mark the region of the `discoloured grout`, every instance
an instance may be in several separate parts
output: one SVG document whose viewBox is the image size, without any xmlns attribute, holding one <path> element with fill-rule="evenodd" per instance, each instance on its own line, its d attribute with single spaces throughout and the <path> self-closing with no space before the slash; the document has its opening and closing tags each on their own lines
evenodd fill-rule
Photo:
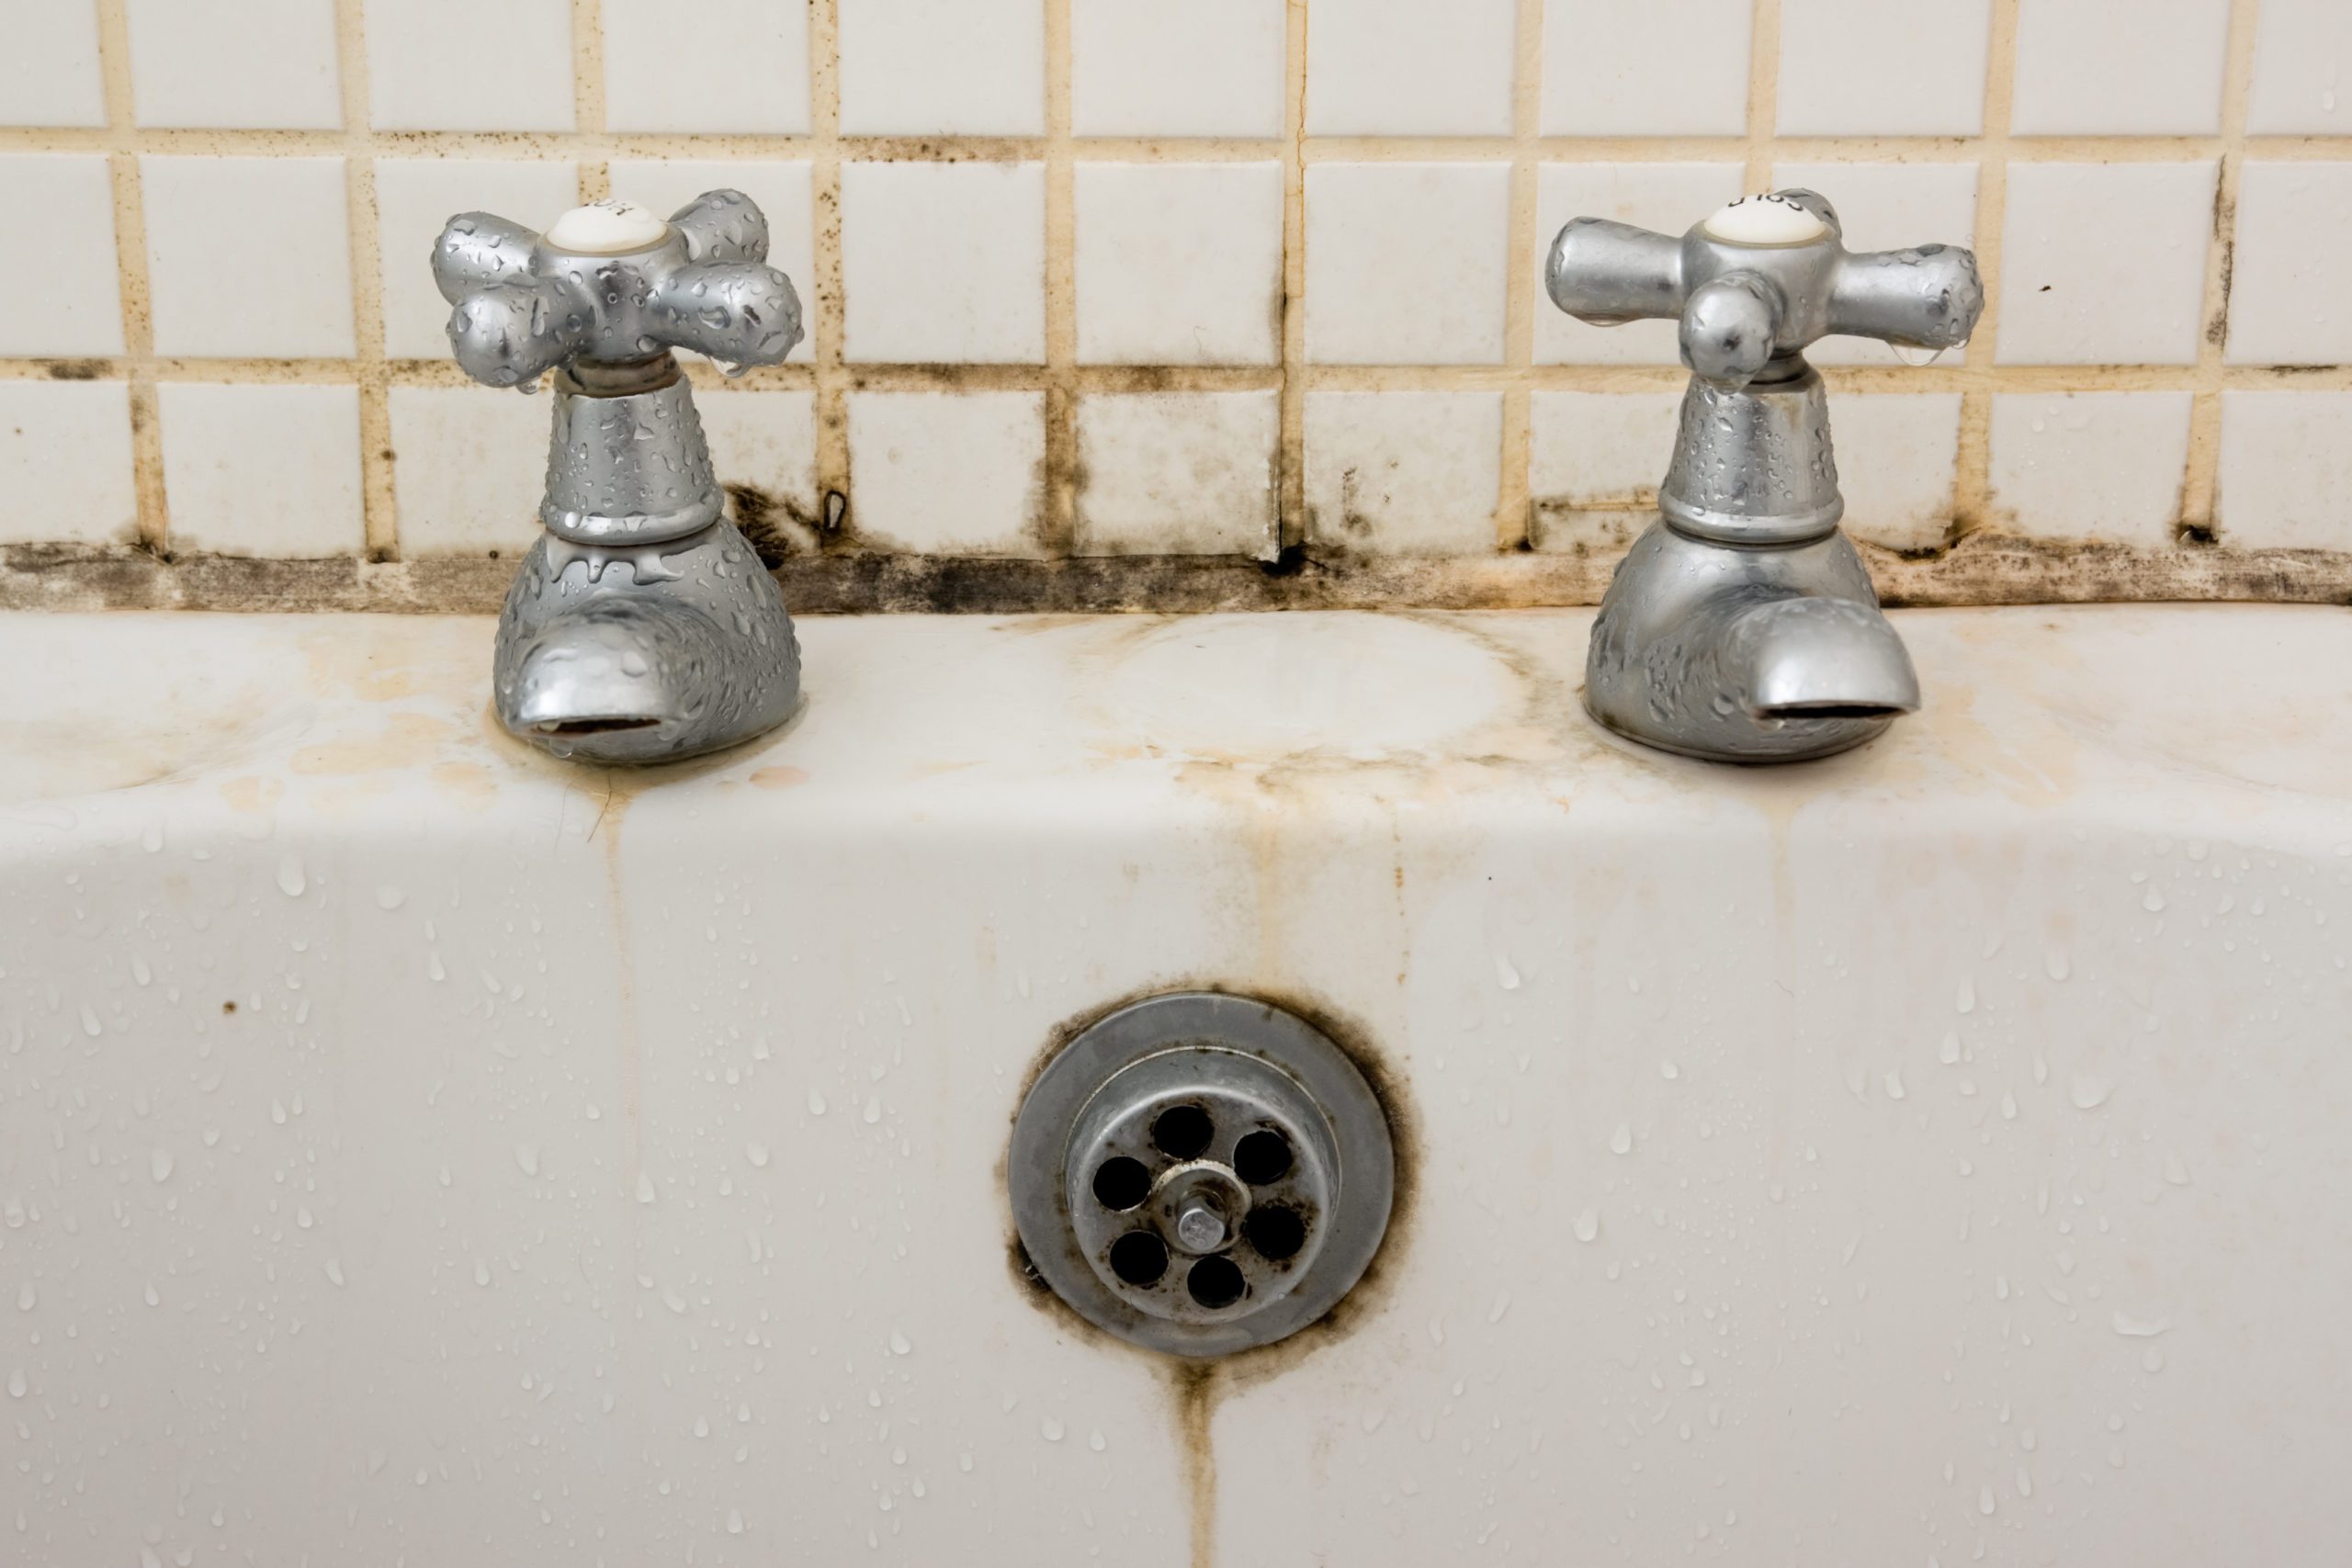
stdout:
<svg viewBox="0 0 2352 1568">
<path fill-rule="evenodd" d="M 1290 378 L 1280 367 L 1076 366 L 1069 372 L 1080 392 L 1278 390 L 1291 378 L 1316 391 L 1507 390 L 1522 382 L 1532 390 L 1680 391 L 1688 371 L 1670 366 L 1560 364 L 1529 366 L 1303 366 Z M 1889 363 L 1817 366 L 1833 392 L 2098 391 L 2194 390 L 2209 383 L 2237 389 L 2352 390 L 2352 365 L 2222 366 L 2210 373 L 2193 366 L 1901 366 Z M 344 385 L 360 375 L 358 359 L 149 358 L 137 367 L 153 381 L 212 384 Z M 1043 367 L 1012 365 L 860 364 L 841 367 L 842 386 L 857 390 L 1041 390 L 1048 384 Z M 705 360 L 688 359 L 681 367 L 698 390 L 712 395 L 817 388 L 821 377 L 809 363 L 756 367 L 731 380 Z M 130 356 L 0 357 L 0 379 L 128 379 L 134 367 Z M 452 389 L 474 385 L 450 359 L 387 359 L 382 371 L 389 386 Z"/>
<path fill-rule="evenodd" d="M 374 165 L 368 151 L 370 85 L 366 64 L 364 0 L 335 0 L 337 64 L 346 148 L 345 158 L 357 389 L 364 552 L 369 560 L 390 560 L 399 554 L 398 501 L 393 471 L 394 453 L 384 355 L 385 333 L 380 260 L 380 242 Z"/>
<path fill-rule="evenodd" d="M 1775 158 L 1788 154 L 1776 152 L 1777 102 L 1780 63 L 1781 0 L 1754 0 L 1750 21 L 1751 33 L 1747 129 L 1743 143 L 1746 165 L 1745 185 L 1748 192 L 1770 189 Z"/>
<path fill-rule="evenodd" d="M 1498 549 L 1514 550 L 1528 547 L 1532 533 L 1532 394 L 1526 371 L 1532 367 L 1544 237 L 1539 234 L 1539 152 L 1544 8 L 1540 0 L 1520 0 L 1517 7 L 1512 102 L 1515 149 L 1511 165 L 1505 320 L 1505 364 L 1513 376 L 1502 393 L 1501 450 L 1493 525 L 1494 543 Z"/>
<path fill-rule="evenodd" d="M 1990 373 L 1996 362 L 2007 202 L 2007 166 L 2013 107 L 2019 0 L 1993 0 L 1976 193 L 1974 250 L 1984 290 L 1984 312 L 1963 354 L 1963 367 L 1973 372 Z M 1987 385 L 1962 389 L 1955 463 L 1952 513 L 1948 537 L 1953 541 L 1990 524 L 1992 391 Z M 2015 378 L 2004 378 L 2002 385 L 2018 385 Z"/>
<path fill-rule="evenodd" d="M 1084 476 L 1079 451 L 1076 363 L 1077 339 L 1075 172 L 1072 154 L 1072 72 L 1070 0 L 1045 0 L 1046 87 L 1044 320 L 1046 340 L 1044 462 L 1035 536 L 1043 552 L 1063 554 L 1076 547 Z"/>
<path fill-rule="evenodd" d="M 819 134 L 403 130 L 369 130 L 368 140 L 376 157 L 443 160 L 472 156 L 567 162 L 589 159 L 802 159 L 813 157 L 826 140 Z M 1298 139 L 1072 137 L 1076 162 L 1259 162 L 1289 156 L 1295 145 L 1306 162 L 1503 160 L 1516 153 L 1515 137 L 1362 137 L 1320 135 Z M 338 153 L 345 145 L 341 130 L 144 127 L 125 134 L 93 128 L 0 126 L 0 152 L 104 152 L 131 143 L 147 152 L 243 156 Z M 2221 155 L 2229 141 L 2213 135 L 2019 135 L 2007 142 L 2008 155 L 2018 162 L 2173 162 Z M 1969 162 L 1984 155 L 1985 136 L 1860 134 L 1773 138 L 1774 155 L 1794 161 Z M 1738 136 L 1541 136 L 1534 145 L 1545 160 L 1626 162 L 1720 162 L 1744 158 L 1751 139 Z M 1043 137 L 932 135 L 842 135 L 833 143 L 840 154 L 858 160 L 956 162 L 1037 161 L 1046 154 Z M 2245 151 L 2262 159 L 2341 161 L 2352 156 L 2352 134 L 2245 134 Z"/>
<path fill-rule="evenodd" d="M 1283 198 L 1279 319 L 1281 378 L 1278 403 L 1274 557 L 1290 548 L 1303 547 L 1309 525 L 1306 503 L 1306 457 L 1304 435 L 1306 333 L 1305 124 L 1308 35 L 1307 0 L 1285 0 L 1283 139 L 1282 162 Z"/>
<path fill-rule="evenodd" d="M 2197 385 L 2192 400 L 2188 445 L 2179 511 L 2181 541 L 2210 546 L 2220 539 L 2219 472 L 2222 414 L 2222 395 L 2234 272 L 2235 234 L 2259 0 L 2231 0 L 2222 101 L 2222 128 L 2203 293 L 2203 328 L 2199 340 Z"/>
<path fill-rule="evenodd" d="M 601 0 L 571 0 L 571 18 L 575 131 L 589 148 L 596 149 L 605 131 L 606 90 Z M 578 192 L 582 203 L 604 200 L 611 195 L 609 152 L 592 151 L 578 160 Z"/>
<path fill-rule="evenodd" d="M 844 531 L 855 524 L 845 513 L 851 484 L 851 462 L 843 364 L 846 309 L 842 253 L 840 85 L 838 66 L 839 0 L 812 0 L 809 9 L 812 128 L 812 277 L 809 291 L 813 367 L 809 372 L 815 391 L 815 469 L 820 514 L 832 513 L 831 498 L 842 498 L 838 521 Z M 748 387 L 761 373 L 742 378 Z"/>
<path fill-rule="evenodd" d="M 152 295 L 141 179 L 129 60 L 128 24 L 124 0 L 97 0 L 100 73 L 107 126 L 105 133 L 114 222 L 119 294 L 125 354 L 119 367 L 128 386 L 138 546 L 158 556 L 169 549 L 168 500 L 164 487 L 160 408 L 152 365 L 153 348 Z"/>
</svg>

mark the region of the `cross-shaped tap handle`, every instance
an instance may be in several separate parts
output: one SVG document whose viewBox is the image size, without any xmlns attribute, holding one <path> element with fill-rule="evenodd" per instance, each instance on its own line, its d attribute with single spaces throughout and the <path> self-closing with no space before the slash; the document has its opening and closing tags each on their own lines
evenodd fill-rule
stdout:
<svg viewBox="0 0 2352 1568">
<path fill-rule="evenodd" d="M 540 234 L 490 213 L 469 212 L 450 219 L 435 245 L 432 262 L 438 289 L 455 307 L 448 329 L 457 359 L 470 377 L 492 386 L 531 388 L 548 370 L 578 359 L 610 364 L 645 360 L 673 347 L 693 350 L 741 368 L 781 362 L 802 335 L 800 303 L 788 277 L 764 264 L 769 237 L 765 218 L 748 197 L 730 189 L 707 192 L 664 220 L 631 202 L 607 201 L 572 209 Z"/>
<path fill-rule="evenodd" d="M 1791 189 L 1735 200 L 1677 238 L 1605 220 L 1577 217 L 1564 227 L 1551 248 L 1546 271 L 1547 290 L 1558 308 L 1592 324 L 1611 325 L 1645 318 L 1679 319 L 1682 362 L 1707 382 L 1736 390 L 1758 376 L 1769 363 L 1831 334 L 1877 337 L 1902 348 L 1938 351 L 1965 343 L 1982 310 L 1984 297 L 1973 256 L 1968 250 L 1936 243 L 1901 252 L 1848 253 L 1837 214 L 1826 199 L 1809 190 Z"/>
</svg>

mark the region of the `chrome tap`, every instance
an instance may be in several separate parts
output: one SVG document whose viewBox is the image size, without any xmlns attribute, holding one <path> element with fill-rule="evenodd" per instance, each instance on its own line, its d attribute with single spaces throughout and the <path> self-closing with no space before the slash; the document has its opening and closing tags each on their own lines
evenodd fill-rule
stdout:
<svg viewBox="0 0 2352 1568">
<path fill-rule="evenodd" d="M 1871 336 L 1925 354 L 1964 344 L 1982 311 L 1983 293 L 1973 254 L 1951 246 L 1849 254 L 1831 205 L 1814 192 L 1791 189 L 1734 201 L 1677 239 L 1600 219 L 1577 218 L 1562 229 L 1547 258 L 1546 289 L 1561 310 L 1599 326 L 1644 318 L 1679 318 L 1681 360 L 1693 371 L 1660 502 L 1661 517 L 1636 542 L 1615 573 L 1590 636 L 1584 700 L 1600 722 L 1640 742 L 1710 760 L 1768 762 L 1825 756 L 1867 741 L 1920 703 L 1916 674 L 1852 544 L 1838 528 L 1842 511 L 1822 381 L 1802 350 L 1830 333 Z"/>
<path fill-rule="evenodd" d="M 553 423 L 540 537 L 527 555 L 503 604 L 494 651 L 494 707 L 509 732 L 556 755 L 639 764 L 693 756 L 747 739 L 786 720 L 797 705 L 800 654 L 781 592 L 729 520 L 690 390 L 670 348 L 695 350 L 741 368 L 780 362 L 801 336 L 800 305 L 789 278 L 765 264 L 766 220 L 745 196 L 726 190 L 707 193 L 665 220 L 631 203 L 609 201 L 572 209 L 540 235 L 487 213 L 460 214 L 447 224 L 432 255 L 436 284 L 455 308 L 448 329 L 458 363 L 477 381 L 529 391 L 554 372 Z"/>
</svg>

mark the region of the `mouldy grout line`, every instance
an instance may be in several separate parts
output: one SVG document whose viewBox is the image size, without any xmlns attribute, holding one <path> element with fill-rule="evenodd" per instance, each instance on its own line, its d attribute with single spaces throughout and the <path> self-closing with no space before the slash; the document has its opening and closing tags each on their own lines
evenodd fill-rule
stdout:
<svg viewBox="0 0 2352 1568">
<path fill-rule="evenodd" d="M 1505 552 L 1459 557 L 1370 557 L 1326 560 L 1294 548 L 1280 565 L 1238 557 L 1145 556 L 1036 558 L 888 555 L 841 550 L 786 558 L 775 573 L 797 614 L 1196 612 L 1304 609 L 1490 609 L 1587 606 L 1597 604 L 1624 547 L 1555 553 Z M 34 543 L 0 547 L 0 609 L 285 611 L 495 614 L 513 575 L 514 561 L 479 557 L 369 562 L 350 557 L 298 561 L 196 555 L 167 562 L 142 549 Z M 1939 549 L 1905 554 L 1857 541 L 1883 596 L 1890 607 L 2184 601 L 2352 604 L 2352 550 L 2178 547 L 2153 549 L 2102 544 L 2061 544 L 1983 530 Z"/>
<path fill-rule="evenodd" d="M 2211 545 L 2220 537 L 2219 473 L 2222 410 L 2222 395 L 2234 266 L 2236 224 L 2252 73 L 2257 0 L 2231 0 L 2222 84 L 2222 138 L 2217 159 L 2215 196 L 2203 290 L 2201 321 L 2185 473 L 2178 512 L 2178 536 L 2184 544 Z"/>
<path fill-rule="evenodd" d="M 2007 206 L 2007 146 L 2012 115 L 2019 0 L 1994 0 L 1982 114 L 1986 154 L 1978 164 L 1973 248 L 1978 259 L 1984 297 L 1982 314 L 1963 354 L 1964 368 L 1983 375 L 1993 370 L 1997 346 Z M 1949 542 L 1986 525 L 1990 510 L 1992 393 L 1985 386 L 1962 389 L 1951 491 L 1952 517 L 1945 535 Z"/>
</svg>

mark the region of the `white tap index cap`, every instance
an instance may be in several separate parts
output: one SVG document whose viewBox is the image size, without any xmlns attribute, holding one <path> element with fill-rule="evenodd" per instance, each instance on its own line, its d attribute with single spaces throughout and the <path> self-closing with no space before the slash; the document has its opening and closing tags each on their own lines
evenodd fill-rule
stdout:
<svg viewBox="0 0 2352 1568">
<path fill-rule="evenodd" d="M 545 231 L 544 242 L 554 250 L 594 255 L 621 254 L 645 250 L 662 242 L 670 229 L 665 220 L 634 202 L 615 198 L 574 208 L 562 215 Z"/>
<path fill-rule="evenodd" d="M 1703 231 L 1710 238 L 1728 243 L 1757 245 L 1788 245 L 1815 242 L 1827 232 L 1827 224 L 1812 210 L 1774 192 L 1741 197 L 1704 220 Z"/>
</svg>

